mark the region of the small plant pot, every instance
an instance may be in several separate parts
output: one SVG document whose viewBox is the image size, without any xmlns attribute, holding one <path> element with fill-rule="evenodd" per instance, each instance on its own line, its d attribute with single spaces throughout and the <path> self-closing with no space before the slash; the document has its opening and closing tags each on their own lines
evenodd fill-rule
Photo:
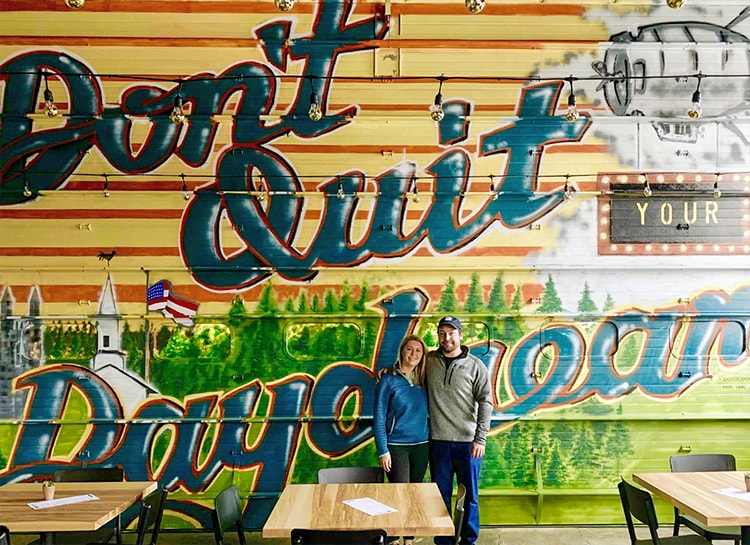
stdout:
<svg viewBox="0 0 750 545">
<path fill-rule="evenodd" d="M 45 500 L 50 500 L 54 499 L 55 491 L 55 487 L 53 486 L 43 486 L 43 495 Z"/>
<path fill-rule="evenodd" d="M 750 493 L 750 477 L 745 477 L 744 479 L 746 491 L 749 491 Z"/>
</svg>

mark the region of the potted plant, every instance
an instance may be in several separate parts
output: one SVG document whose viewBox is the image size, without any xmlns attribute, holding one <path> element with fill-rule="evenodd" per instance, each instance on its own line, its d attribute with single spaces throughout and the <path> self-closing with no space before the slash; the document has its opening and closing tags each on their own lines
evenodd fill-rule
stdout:
<svg viewBox="0 0 750 545">
<path fill-rule="evenodd" d="M 750 472 L 744 472 L 744 478 L 745 486 L 746 490 L 750 492 Z"/>
<path fill-rule="evenodd" d="M 55 485 L 54 481 L 46 480 L 42 482 L 43 494 L 45 500 L 50 500 L 54 499 L 55 489 Z"/>
</svg>

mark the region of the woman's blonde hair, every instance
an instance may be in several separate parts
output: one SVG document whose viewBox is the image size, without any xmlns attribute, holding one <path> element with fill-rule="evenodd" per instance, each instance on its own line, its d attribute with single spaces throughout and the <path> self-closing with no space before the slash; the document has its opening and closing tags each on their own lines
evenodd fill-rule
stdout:
<svg viewBox="0 0 750 545">
<path fill-rule="evenodd" d="M 405 337 L 399 345 L 398 353 L 396 365 L 393 366 L 392 373 L 395 375 L 401 364 L 402 352 L 407 343 L 411 341 L 417 341 L 421 346 L 423 351 L 421 360 L 414 369 L 414 383 L 423 388 L 425 387 L 425 383 L 427 348 L 423 340 L 417 335 L 412 334 Z"/>
</svg>

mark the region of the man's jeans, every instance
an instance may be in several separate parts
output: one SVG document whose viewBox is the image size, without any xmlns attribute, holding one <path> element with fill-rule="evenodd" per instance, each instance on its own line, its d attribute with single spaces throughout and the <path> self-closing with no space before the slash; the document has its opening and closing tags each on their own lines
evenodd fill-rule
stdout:
<svg viewBox="0 0 750 545">
<path fill-rule="evenodd" d="M 437 484 L 448 511 L 452 514 L 451 501 L 454 475 L 466 488 L 465 510 L 463 526 L 460 531 L 460 545 L 473 545 L 478 538 L 480 527 L 478 505 L 478 484 L 480 471 L 483 458 L 471 458 L 472 442 L 435 441 L 430 440 L 430 469 L 432 481 Z M 451 541 L 451 537 L 443 536 L 434 538 L 437 545 L 448 545 Z"/>
</svg>

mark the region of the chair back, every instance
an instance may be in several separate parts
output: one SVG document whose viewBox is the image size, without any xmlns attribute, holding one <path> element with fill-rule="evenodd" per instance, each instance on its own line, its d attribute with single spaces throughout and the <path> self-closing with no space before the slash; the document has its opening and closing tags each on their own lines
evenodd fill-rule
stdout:
<svg viewBox="0 0 750 545">
<path fill-rule="evenodd" d="M 141 504 L 136 532 L 136 536 L 135 545 L 143 545 L 149 530 L 152 535 L 148 545 L 155 545 L 157 541 L 158 537 L 168 490 L 165 488 L 156 491 L 144 498 Z"/>
<path fill-rule="evenodd" d="M 238 535 L 240 545 L 246 544 L 242 523 L 242 512 L 240 498 L 238 488 L 232 485 L 219 493 L 215 499 L 215 508 L 212 513 L 213 517 L 214 532 L 217 545 L 223 545 L 223 537 L 225 532 L 230 526 L 235 525 Z"/>
<path fill-rule="evenodd" d="M 382 530 L 323 530 L 293 529 L 291 535 L 291 545 L 385 545 L 386 539 L 386 532 Z"/>
<path fill-rule="evenodd" d="M 67 468 L 58 470 L 54 473 L 53 478 L 55 482 L 120 482 L 124 480 L 124 470 L 120 467 L 88 467 L 82 468 L 79 467 L 75 468 Z M 122 544 L 122 525 L 121 518 L 119 515 L 115 518 L 114 529 L 108 530 L 109 526 L 98 531 L 100 532 L 96 537 L 97 539 L 108 540 L 114 535 L 117 544 Z"/>
<path fill-rule="evenodd" d="M 384 472 L 381 467 L 377 467 L 355 466 L 356 467 L 336 467 L 320 469 L 318 473 L 318 481 L 320 484 L 343 483 L 384 483 Z"/>
<path fill-rule="evenodd" d="M 54 474 L 54 482 L 114 482 L 123 481 L 124 477 L 124 472 L 122 468 L 118 467 L 96 467 L 92 468 L 69 468 L 57 470 Z"/>
<path fill-rule="evenodd" d="M 9 529 L 5 526 L 0 526 L 0 545 L 10 545 L 10 533 Z"/>
<path fill-rule="evenodd" d="M 717 471 L 736 471 L 736 461 L 734 455 L 730 454 L 687 454 L 685 455 L 674 455 L 670 457 L 670 468 L 672 472 L 694 472 Z"/>
<path fill-rule="evenodd" d="M 466 495 L 466 489 L 463 484 L 459 483 L 457 488 L 456 499 L 453 514 L 453 522 L 455 531 L 453 539 L 453 544 L 456 545 L 459 543 L 464 517 L 464 506 Z"/>
<path fill-rule="evenodd" d="M 639 542 L 636 535 L 633 518 L 648 526 L 651 536 L 651 540 L 654 545 L 660 545 L 659 537 L 657 532 L 658 524 L 652 497 L 650 493 L 634 486 L 622 479 L 618 486 L 619 493 L 632 545 L 637 545 Z M 640 543 L 644 543 L 641 539 Z"/>
</svg>

